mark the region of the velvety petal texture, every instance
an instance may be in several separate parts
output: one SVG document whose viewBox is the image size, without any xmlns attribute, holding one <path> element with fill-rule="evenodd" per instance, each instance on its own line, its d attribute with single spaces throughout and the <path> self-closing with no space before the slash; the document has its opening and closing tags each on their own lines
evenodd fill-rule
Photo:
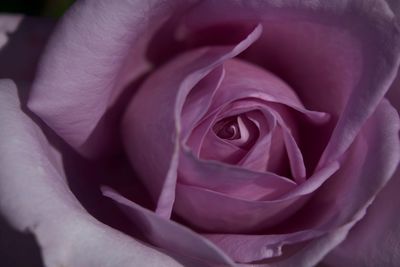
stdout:
<svg viewBox="0 0 400 267">
<path fill-rule="evenodd" d="M 0 128 L 0 191 L 0 210 L 17 229 L 34 233 L 41 247 L 46 266 L 139 266 L 151 265 L 182 266 L 175 261 L 163 254 L 97 221 L 86 212 L 71 192 L 65 180 L 59 155 L 49 144 L 40 128 L 28 117 L 21 110 L 15 85 L 9 80 L 0 80 L 0 124 L 4 126 Z"/>
<path fill-rule="evenodd" d="M 111 2 L 106 1 L 78 1 L 65 15 L 51 39 L 41 64 L 32 89 L 29 107 L 37 113 L 42 119 L 71 145 L 87 155 L 95 155 L 110 143 L 114 137 L 107 120 L 96 128 L 95 141 L 85 144 L 88 140 L 108 108 L 118 99 L 122 90 L 130 82 L 144 73 L 149 67 L 144 57 L 144 47 L 148 41 L 149 35 L 167 19 L 172 12 L 188 5 L 190 1 L 175 1 L 168 2 L 157 0 L 144 2 L 140 1 L 131 1 Z"/>
<path fill-rule="evenodd" d="M 157 211 L 164 216 L 169 217 L 171 213 L 175 192 L 176 181 L 178 174 L 177 166 L 179 160 L 181 132 L 180 115 L 186 97 L 192 88 L 214 68 L 225 60 L 235 56 L 244 50 L 257 39 L 262 30 L 261 26 L 256 26 L 243 41 L 235 46 L 205 48 L 185 54 L 178 60 L 166 66 L 163 70 L 156 73 L 146 82 L 130 104 L 124 116 L 122 128 L 123 141 L 132 164 L 150 190 L 157 203 Z M 152 105 L 156 105 L 165 112 L 161 115 L 158 109 L 154 109 Z M 138 151 L 153 151 L 150 153 L 135 153 Z M 153 141 L 158 139 L 167 141 L 158 143 Z M 174 79 L 166 79 L 166 77 L 174 77 Z M 144 140 L 143 136 L 149 137 Z M 146 113 L 146 117 L 141 116 Z"/>
<path fill-rule="evenodd" d="M 126 114 L 123 129 L 128 150 L 132 163 L 147 179 L 143 182 L 155 184 L 146 177 L 160 177 L 160 174 L 154 174 L 146 164 L 154 165 L 148 156 L 154 157 L 154 154 L 137 154 L 135 149 L 141 151 L 157 138 L 148 136 L 148 133 L 172 132 L 178 140 L 173 143 L 166 142 L 171 149 L 162 149 L 159 144 L 150 151 L 158 150 L 171 154 L 179 143 L 179 134 L 182 127 L 186 135 L 187 149 L 183 143 L 183 150 L 180 154 L 178 166 L 172 160 L 169 166 L 167 178 L 171 178 L 170 173 L 178 167 L 178 172 L 173 174 L 176 185 L 163 186 L 164 190 L 176 191 L 174 211 L 181 221 L 202 232 L 238 262 L 250 262 L 272 257 L 282 256 L 282 246 L 302 241 L 309 241 L 310 245 L 301 250 L 297 257 L 304 257 L 304 266 L 315 263 L 345 238 L 348 231 L 362 216 L 375 195 L 391 176 L 398 161 L 395 140 L 389 140 L 392 144 L 388 157 L 392 160 L 373 167 L 384 172 L 363 181 L 372 187 L 366 190 L 358 184 L 367 166 L 371 164 L 368 159 L 357 156 L 372 152 L 365 144 L 374 143 L 375 137 L 369 137 L 368 129 L 358 137 L 360 130 L 356 128 L 363 124 L 363 118 L 357 118 L 357 123 L 349 123 L 355 133 L 339 140 L 352 144 L 352 153 L 339 150 L 334 150 L 336 160 L 344 163 L 337 175 L 338 165 L 325 166 L 326 170 L 308 176 L 306 182 L 303 156 L 296 142 L 297 134 L 290 129 L 295 127 L 289 122 L 286 126 L 287 116 L 281 117 L 282 109 L 273 108 L 269 118 L 273 125 L 271 117 L 281 124 L 281 136 L 287 151 L 287 158 L 294 179 L 303 184 L 291 190 L 290 180 L 284 186 L 285 178 L 267 174 L 269 189 L 277 182 L 276 195 L 263 195 L 256 201 L 257 190 L 253 183 L 257 180 L 249 180 L 249 189 L 241 188 L 242 192 L 223 189 L 232 177 L 251 177 L 251 173 L 245 174 L 231 166 L 208 162 L 218 160 L 211 151 L 207 157 L 205 151 L 222 150 L 231 151 L 233 157 L 221 160 L 230 164 L 245 154 L 243 145 L 249 137 L 257 124 L 248 117 L 247 127 L 242 117 L 231 120 L 237 113 L 245 113 L 261 107 L 260 101 L 282 103 L 297 111 L 305 109 L 292 89 L 281 89 L 282 85 L 272 82 L 274 78 L 269 77 L 267 83 L 262 82 L 261 74 L 253 68 L 244 67 L 237 61 L 224 62 L 221 70 L 217 68 L 209 76 L 203 76 L 197 88 L 192 84 L 194 95 L 187 95 L 188 102 L 198 103 L 202 100 L 204 109 L 194 112 L 198 105 L 191 109 L 188 103 L 183 109 L 183 121 L 180 120 L 180 108 L 176 109 L 177 105 L 165 104 L 176 107 L 168 119 L 157 114 L 153 116 L 154 108 L 144 103 L 150 99 L 157 106 L 164 105 L 166 96 L 160 93 L 165 87 L 159 87 L 160 79 L 171 76 L 168 68 L 160 70 L 156 76 L 151 78 L 131 104 Z M 316 220 L 310 224 L 311 230 L 297 233 L 296 238 L 283 234 L 277 243 L 271 235 L 259 236 L 255 239 L 243 236 L 224 234 L 215 236 L 207 233 L 245 233 L 249 231 L 260 232 L 278 224 L 291 216 L 300 209 Z M 346 114 L 346 99 L 350 101 L 352 91 L 343 93 L 343 114 L 333 113 L 334 124 L 339 123 L 334 132 L 340 131 L 340 120 L 347 120 L 351 115 Z M 351 205 L 344 209 L 345 202 L 336 205 L 327 205 L 329 198 L 338 199 L 340 194 L 347 195 L 354 194 Z M 169 66 L 176 73 L 184 73 L 189 69 L 193 71 L 181 57 Z M 323 112 L 305 111 L 306 115 L 320 124 L 328 121 L 330 116 Z M 314 255 L 314 259 L 306 259 L 309 250 L 314 250 L 316 242 L 326 248 Z M 227 105 L 231 114 L 225 116 L 226 121 L 220 121 L 219 113 L 221 105 Z M 394 127 L 388 130 L 391 136 L 397 137 L 397 115 L 390 114 Z M 243 98 L 258 100 L 250 105 L 233 103 Z M 175 85 L 176 90 L 188 91 L 186 80 L 181 80 L 182 85 Z M 354 46 L 363 49 L 359 41 L 343 35 Z M 253 253 L 262 247 L 260 241 L 271 248 L 264 253 Z M 327 211 L 320 214 L 316 214 L 316 208 L 326 205 Z M 357 158 L 359 162 L 346 163 L 346 157 Z M 150 142 L 140 148 L 145 136 L 144 129 Z M 292 218 L 293 224 L 304 219 L 298 215 Z M 331 160 L 320 160 L 319 170 Z M 192 152 L 199 158 L 206 157 L 204 163 L 192 156 Z M 247 244 L 245 248 L 237 249 L 236 244 Z M 389 81 L 393 75 L 393 68 L 391 75 L 381 78 Z M 210 137 L 220 142 L 207 143 Z M 179 93 L 172 98 L 179 102 Z M 199 94 L 199 88 L 203 89 L 204 97 Z M 140 114 L 148 114 L 145 121 Z M 337 233 L 329 238 L 328 232 Z M 164 94 L 170 94 L 171 90 L 164 90 Z M 261 88 L 266 88 L 266 92 L 256 90 Z M 393 64 L 398 65 L 398 58 L 394 56 L 396 60 Z M 383 93 L 389 88 L 382 86 Z M 312 204 L 303 205 L 310 199 Z M 198 120 L 198 124 L 187 128 Z M 204 90 L 204 85 L 209 85 L 208 89 Z M 259 180 L 267 179 L 259 175 Z M 363 81 L 362 74 L 357 78 Z M 209 182 L 210 176 L 215 181 Z M 186 70 L 178 70 L 184 66 Z M 164 112 L 169 109 L 165 105 Z M 189 114 L 185 115 L 185 107 Z M 202 119 L 205 114 L 210 116 Z M 161 127 L 167 124 L 169 128 Z M 169 194 L 170 202 L 173 196 Z M 377 90 L 377 86 L 370 89 Z M 191 139 L 191 132 L 195 137 Z M 330 177 L 332 181 L 326 182 Z M 348 177 L 353 177 L 350 182 Z"/>
<path fill-rule="evenodd" d="M 367 267 L 378 266 L 384 266 L 393 267 L 397 266 L 400 260 L 399 239 L 400 232 L 398 211 L 399 207 L 398 195 L 397 191 L 400 185 L 400 175 L 398 170 L 387 185 L 379 194 L 367 212 L 366 216 L 351 230 L 346 240 L 330 253 L 324 261 L 331 266 L 363 266 Z M 348 253 L 349 249 L 353 251 L 351 254 Z"/>
<path fill-rule="evenodd" d="M 400 230 L 398 222 L 399 221 L 398 214 L 398 198 L 397 190 L 400 185 L 400 168 L 398 164 L 397 170 L 389 182 L 379 193 L 370 207 L 368 208 L 366 216 L 351 231 L 349 235 L 344 242 L 328 255 L 324 261 L 333 266 L 375 266 L 379 265 L 391 267 L 397 266 L 400 260 L 399 239 Z M 397 77 L 392 86 L 388 94 L 388 98 L 399 114 L 400 112 L 400 94 L 399 77 Z M 352 254 L 348 254 L 348 250 L 356 248 Z"/>
<path fill-rule="evenodd" d="M 0 209 L 18 229 L 31 231 L 38 237 L 47 265 L 96 266 L 223 266 L 308 267 L 317 265 L 327 255 L 326 262 L 334 266 L 371 266 L 383 264 L 391 266 L 398 260 L 396 215 L 385 207 L 393 198 L 398 175 L 391 180 L 400 160 L 398 93 L 396 76 L 400 61 L 400 33 L 395 2 L 380 0 L 299 0 L 259 0 L 150 1 L 128 0 L 118 1 L 86 0 L 76 2 L 61 20 L 45 51 L 29 96 L 28 107 L 61 138 L 97 168 L 102 169 L 100 160 L 129 162 L 132 167 L 113 172 L 107 181 L 118 180 L 121 172 L 143 184 L 151 199 L 136 202 L 126 192 L 129 188 L 102 187 L 102 191 L 125 215 L 133 230 L 140 232 L 140 242 L 98 221 L 88 214 L 73 194 L 67 182 L 68 173 L 62 161 L 63 153 L 50 145 L 42 130 L 21 110 L 14 84 L 8 80 L 0 82 L 0 125 L 7 125 L 0 130 Z M 8 18 L 0 30 L 11 31 L 16 21 Z"/>
</svg>

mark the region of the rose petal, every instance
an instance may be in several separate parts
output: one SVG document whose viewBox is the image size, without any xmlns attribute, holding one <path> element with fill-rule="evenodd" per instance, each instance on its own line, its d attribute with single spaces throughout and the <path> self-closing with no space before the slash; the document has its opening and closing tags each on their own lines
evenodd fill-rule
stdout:
<svg viewBox="0 0 400 267">
<path fill-rule="evenodd" d="M 239 166 L 243 166 L 246 168 L 253 170 L 265 171 L 268 170 L 268 164 L 269 160 L 273 157 L 279 158 L 279 153 L 271 154 L 272 138 L 276 128 L 276 122 L 274 117 L 266 112 L 263 114 L 260 112 L 251 112 L 246 115 L 249 119 L 258 124 L 259 131 L 259 135 L 258 139 L 254 144 L 245 157 L 239 162 Z"/>
<path fill-rule="evenodd" d="M 97 221 L 86 212 L 70 191 L 65 180 L 58 156 L 48 142 L 39 128 L 21 111 L 15 86 L 11 81 L 1 80 L 0 85 L 0 146 L 1 152 L 0 157 L 0 209 L 13 226 L 22 231 L 30 231 L 34 233 L 41 247 L 46 266 L 100 266 L 104 267 L 119 266 L 143 266 L 149 264 L 168 266 L 180 266 L 179 264 L 167 256 L 149 247 L 144 245 L 125 235 Z"/>
<path fill-rule="evenodd" d="M 312 230 L 308 230 L 288 234 L 274 235 L 262 235 L 264 234 L 256 235 L 234 234 L 202 234 L 202 235 L 216 244 L 236 261 L 239 262 L 250 262 L 282 256 L 282 246 L 287 245 L 294 244 L 310 240 L 324 234 L 324 231 Z"/>
<path fill-rule="evenodd" d="M 225 71 L 222 66 L 218 67 L 212 71 L 195 86 L 186 98 L 185 103 L 182 110 L 181 119 L 181 123 L 186 126 L 182 130 L 182 135 L 184 140 L 186 140 L 190 132 L 192 132 L 193 128 L 201 117 L 203 116 L 209 107 L 214 96 L 216 91 L 219 87 L 225 75 Z"/>
<path fill-rule="evenodd" d="M 398 259 L 396 238 L 399 227 L 395 218 L 397 213 L 393 211 L 394 196 L 399 179 L 394 178 L 383 191 L 368 210 L 367 215 L 363 218 L 368 206 L 372 203 L 375 196 L 390 178 L 400 159 L 400 142 L 397 136 L 400 126 L 399 118 L 395 111 L 385 100 L 367 123 L 363 130 L 364 135 L 359 136 L 352 148 L 350 160 L 346 160 L 340 171 L 335 174 L 308 203 L 315 206 L 314 213 L 305 212 L 311 207 L 304 207 L 300 213 L 293 217 L 293 225 L 305 220 L 300 218 L 303 214 L 312 225 L 302 226 L 307 230 L 301 231 L 294 231 L 290 234 L 249 236 L 249 235 L 210 234 L 204 235 L 214 242 L 235 259 L 241 261 L 257 260 L 263 257 L 273 257 L 280 256 L 286 245 L 294 244 L 311 238 L 312 240 L 295 249 L 299 250 L 289 257 L 270 259 L 272 266 L 292 266 L 293 262 L 298 266 L 312 266 L 339 243 L 345 240 L 342 244 L 329 255 L 326 261 L 330 266 L 396 266 Z M 332 215 L 328 219 L 322 220 L 317 218 L 325 213 Z M 351 229 L 350 234 L 346 239 L 347 232 Z M 329 234 L 322 234 L 329 229 Z M 362 220 L 352 228 L 361 218 Z"/>
<path fill-rule="evenodd" d="M 180 57 L 155 73 L 145 82 L 128 107 L 122 122 L 122 131 L 124 144 L 132 165 L 148 188 L 157 203 L 157 213 L 166 217 L 170 216 L 174 199 L 181 138 L 182 128 L 180 118 L 185 99 L 194 86 L 213 70 L 227 60 L 239 54 L 254 42 L 262 32 L 261 26 L 256 26 L 241 42 L 233 46 L 217 47 L 210 47 L 192 51 Z M 151 153 L 138 153 L 138 151 L 151 151 Z M 152 108 L 156 105 L 157 109 Z"/>
<path fill-rule="evenodd" d="M 180 172 L 179 183 L 185 185 L 193 186 L 219 192 L 237 198 L 245 200 L 272 200 L 294 189 L 296 184 L 292 181 L 288 179 L 269 172 L 257 172 L 242 168 L 223 164 L 218 162 L 198 160 L 191 152 L 186 150 L 182 152 L 180 159 Z"/>
<path fill-rule="evenodd" d="M 400 228 L 398 223 L 399 219 L 398 208 L 398 191 L 400 179 L 399 170 L 381 191 L 382 186 L 390 178 L 398 164 L 400 156 L 400 147 L 398 135 L 388 134 L 387 131 L 394 131 L 398 133 L 399 129 L 399 121 L 392 119 L 397 117 L 396 112 L 387 105 L 380 110 L 381 114 L 379 124 L 372 124 L 370 131 L 375 132 L 374 140 L 380 140 L 375 142 L 370 142 L 373 153 L 368 153 L 367 164 L 370 164 L 370 168 L 365 168 L 362 178 L 364 180 L 380 178 L 383 180 L 379 185 L 366 190 L 374 191 L 372 199 L 376 196 L 376 198 L 368 209 L 365 217 L 351 230 L 349 235 L 344 242 L 327 257 L 326 261 L 333 266 L 397 266 L 400 259 L 400 254 L 398 253 Z M 384 145 L 379 144 L 382 140 L 386 140 Z M 376 165 L 386 165 L 385 169 Z"/>
<path fill-rule="evenodd" d="M 366 215 L 350 232 L 346 240 L 330 253 L 324 261 L 331 266 L 362 266 L 366 267 L 381 266 L 393 267 L 397 266 L 400 260 L 399 248 L 400 246 L 399 240 L 400 233 L 399 216 L 398 211 L 400 207 L 398 199 L 398 189 L 400 185 L 400 172 L 398 171 L 391 180 L 379 194 L 367 211 Z M 351 254 L 347 253 L 351 250 Z"/>
<path fill-rule="evenodd" d="M 396 78 L 393 83 L 387 95 L 387 97 L 392 105 L 396 108 L 399 113 L 400 111 L 400 77 L 399 73 L 398 73 Z"/>
<path fill-rule="evenodd" d="M 177 183 L 176 192 L 176 199 L 174 207 L 174 211 L 183 219 L 196 227 L 210 231 L 237 232 L 255 232 L 273 226 L 287 218 L 300 208 L 308 198 L 309 191 L 304 190 L 302 194 L 290 194 L 297 189 L 295 187 L 286 194 L 282 194 L 275 199 L 251 201 L 235 197 L 216 191 L 204 188 Z M 207 164 L 203 164 L 196 168 L 196 160 L 186 155 L 185 160 L 189 160 L 185 166 L 188 166 L 188 170 L 192 170 L 192 175 L 221 180 L 221 177 L 229 178 L 231 174 L 235 174 L 233 167 L 228 168 L 222 166 Z M 279 177 L 269 176 L 265 175 L 260 177 L 260 182 L 263 179 L 270 179 L 273 189 L 283 192 L 290 187 L 281 183 L 284 181 L 279 181 Z M 323 180 L 332 175 L 337 169 L 338 165 L 333 165 L 317 173 L 309 180 Z"/>
<path fill-rule="evenodd" d="M 53 129 L 71 145 L 83 153 L 91 156 L 112 141 L 114 133 L 112 125 L 113 120 L 104 120 L 101 125 L 97 125 L 109 107 L 116 103 L 126 85 L 149 69 L 149 63 L 144 59 L 146 46 L 155 30 L 167 20 L 171 14 L 188 6 L 191 1 L 175 1 L 167 3 L 161 0 L 111 2 L 107 0 L 98 1 L 77 1 L 64 16 L 52 37 L 42 59 L 29 102 L 29 107 L 37 114 Z M 95 134 L 95 140 L 90 140 L 91 134 Z"/>
<path fill-rule="evenodd" d="M 205 231 L 234 233 L 253 232 L 258 232 L 278 224 L 292 215 L 304 204 L 307 198 L 301 197 L 291 199 L 277 203 L 273 201 L 249 201 L 232 197 L 224 194 L 206 189 L 186 185 L 178 184 L 176 190 L 176 199 L 174 207 L 174 211 L 181 218 L 191 226 Z"/>
<path fill-rule="evenodd" d="M 270 102 L 284 104 L 307 115 L 313 120 L 323 122 L 327 121 L 329 119 L 329 115 L 325 113 L 307 110 L 303 105 L 294 91 L 284 82 L 272 73 L 255 65 L 247 63 L 244 61 L 233 59 L 234 60 L 229 60 L 224 63 L 225 75 L 224 79 L 221 84 L 219 89 L 216 93 L 212 105 L 209 110 L 209 113 L 218 108 L 236 100 L 250 98 L 262 100 Z"/>
<path fill-rule="evenodd" d="M 212 26 L 219 25 L 233 25 L 243 23 L 249 20 L 260 20 L 265 28 L 265 33 L 246 53 L 243 57 L 259 64 L 281 75 L 284 80 L 292 85 L 305 105 L 313 109 L 325 111 L 340 119 L 335 131 L 321 161 L 320 166 L 326 162 L 335 159 L 345 152 L 366 120 L 374 111 L 391 84 L 399 65 L 400 49 L 400 37 L 393 13 L 384 1 L 367 0 L 359 1 L 262 1 L 219 1 L 201 1 L 195 10 L 186 14 L 186 27 L 183 31 L 189 34 L 197 31 L 207 29 L 215 35 Z M 224 31 L 230 31 L 225 26 Z M 258 51 L 264 51 L 262 56 Z M 203 39 L 208 39 L 206 34 Z M 201 14 L 207 14 L 206 18 Z"/>
<path fill-rule="evenodd" d="M 214 245 L 212 243 L 198 235 L 191 230 L 180 225 L 172 221 L 165 219 L 127 199 L 110 189 L 106 187 L 102 188 L 104 195 L 116 201 L 124 212 L 128 215 L 134 226 L 140 228 L 142 232 L 150 241 L 152 243 L 171 252 L 175 253 L 179 256 L 184 258 L 192 264 L 186 266 L 208 266 L 209 263 L 226 266 L 235 266 L 231 259 L 230 259 Z M 199 265 L 198 261 L 202 262 L 205 265 Z"/>
<path fill-rule="evenodd" d="M 203 159 L 220 161 L 221 162 L 225 162 L 233 165 L 240 161 L 247 152 L 247 151 L 239 147 L 232 143 L 222 139 L 215 135 L 212 129 L 209 129 L 208 134 L 202 138 L 204 140 L 201 144 L 201 149 L 199 153 L 199 157 Z"/>
</svg>

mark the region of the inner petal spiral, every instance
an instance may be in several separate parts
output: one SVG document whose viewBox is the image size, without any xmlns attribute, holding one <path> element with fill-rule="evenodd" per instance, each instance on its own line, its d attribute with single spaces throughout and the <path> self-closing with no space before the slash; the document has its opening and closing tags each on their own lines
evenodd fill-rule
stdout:
<svg viewBox="0 0 400 267">
<path fill-rule="evenodd" d="M 213 128 L 214 131 L 217 136 L 223 139 L 229 140 L 233 140 L 238 139 L 241 137 L 241 133 L 239 127 L 238 118 L 236 117 L 227 118 L 220 121 L 215 124 Z"/>
</svg>

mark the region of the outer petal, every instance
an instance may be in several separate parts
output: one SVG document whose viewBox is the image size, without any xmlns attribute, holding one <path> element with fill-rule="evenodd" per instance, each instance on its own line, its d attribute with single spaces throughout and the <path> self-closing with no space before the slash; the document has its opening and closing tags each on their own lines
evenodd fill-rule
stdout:
<svg viewBox="0 0 400 267">
<path fill-rule="evenodd" d="M 45 264 L 50 267 L 57 266 L 144 266 L 148 265 L 161 266 L 180 266 L 168 257 L 97 221 L 86 212 L 70 191 L 64 178 L 58 155 L 48 143 L 42 132 L 20 109 L 15 85 L 11 81 L 1 80 L 0 85 L 0 146 L 0 210 L 14 227 L 22 231 L 30 231 L 35 234 L 42 248 Z"/>
<path fill-rule="evenodd" d="M 192 1 L 165 1 L 159 0 L 143 1 L 135 0 L 113 1 L 103 0 L 97 1 L 87 0 L 77 2 L 65 15 L 55 33 L 52 37 L 42 60 L 36 80 L 33 86 L 29 107 L 73 147 L 90 154 L 106 145 L 106 141 L 113 138 L 114 131 L 110 131 L 109 121 L 105 120 L 101 125 L 97 125 L 108 108 L 116 102 L 122 90 L 126 85 L 149 69 L 149 65 L 144 58 L 146 45 L 152 32 L 168 19 L 169 15 L 188 5 Z M 88 143 L 84 146 L 95 129 L 97 143 Z"/>
<path fill-rule="evenodd" d="M 189 229 L 170 220 L 163 218 L 127 199 L 121 195 L 108 188 L 103 188 L 104 195 L 116 201 L 120 207 L 128 216 L 132 221 L 133 227 L 140 229 L 146 238 L 152 243 L 176 255 L 185 261 L 185 267 L 226 266 L 235 266 L 234 262 L 217 247 L 207 240 Z"/>
<path fill-rule="evenodd" d="M 336 159 L 345 152 L 354 139 L 363 124 L 374 111 L 387 91 L 394 78 L 399 64 L 400 48 L 400 37 L 393 13 L 384 0 L 350 0 L 327 1 L 318 0 L 312 1 L 303 0 L 297 1 L 290 0 L 264 1 L 249 0 L 227 1 L 206 0 L 201 2 L 195 10 L 187 15 L 187 26 L 182 32 L 190 34 L 193 30 L 207 30 L 216 36 L 218 35 L 212 27 L 216 25 L 233 24 L 230 29 L 241 22 L 256 19 L 262 22 L 265 30 L 259 41 L 252 46 L 244 57 L 265 66 L 282 75 L 283 79 L 297 87 L 297 93 L 305 105 L 313 109 L 325 111 L 338 117 L 338 123 L 319 165 Z M 225 37 L 229 28 L 220 33 Z M 258 52 L 265 51 L 263 55 Z"/>
<path fill-rule="evenodd" d="M 392 179 L 380 193 L 371 206 L 368 208 L 366 216 L 353 228 L 348 236 L 342 244 L 330 253 L 324 261 L 330 266 L 335 267 L 346 266 L 369 267 L 379 266 L 392 267 L 398 266 L 400 261 L 400 217 L 399 213 L 400 205 L 400 201 L 398 191 L 400 187 L 400 170 L 398 170 Z"/>
<path fill-rule="evenodd" d="M 400 200 L 398 190 L 400 187 L 400 165 L 393 177 L 385 187 L 379 194 L 367 212 L 366 216 L 362 220 L 350 233 L 348 237 L 339 247 L 329 254 L 325 261 L 332 266 L 358 266 L 363 267 L 382 266 L 393 267 L 398 266 L 400 259 L 400 216 L 398 211 L 400 210 Z M 400 77 L 398 76 L 392 86 L 388 94 L 388 97 L 393 106 L 400 112 Z M 346 252 L 352 249 L 351 256 Z"/>
</svg>

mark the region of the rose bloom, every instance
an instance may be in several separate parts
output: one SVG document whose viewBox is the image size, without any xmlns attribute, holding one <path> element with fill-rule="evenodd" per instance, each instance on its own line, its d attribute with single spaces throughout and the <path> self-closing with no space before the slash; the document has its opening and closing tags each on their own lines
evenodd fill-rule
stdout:
<svg viewBox="0 0 400 267">
<path fill-rule="evenodd" d="M 52 21 L 4 15 L 0 17 L 0 210 L 10 224 L 19 230 L 33 233 L 38 241 L 46 266 L 313 266 L 399 266 L 400 262 L 400 174 L 396 171 L 400 157 L 399 127 L 400 87 L 396 81 L 400 52 L 400 33 L 396 17 L 397 3 L 377 0 L 337 0 L 327 1 L 275 0 L 131 1 L 87 0 L 76 2 L 54 28 Z"/>
</svg>

